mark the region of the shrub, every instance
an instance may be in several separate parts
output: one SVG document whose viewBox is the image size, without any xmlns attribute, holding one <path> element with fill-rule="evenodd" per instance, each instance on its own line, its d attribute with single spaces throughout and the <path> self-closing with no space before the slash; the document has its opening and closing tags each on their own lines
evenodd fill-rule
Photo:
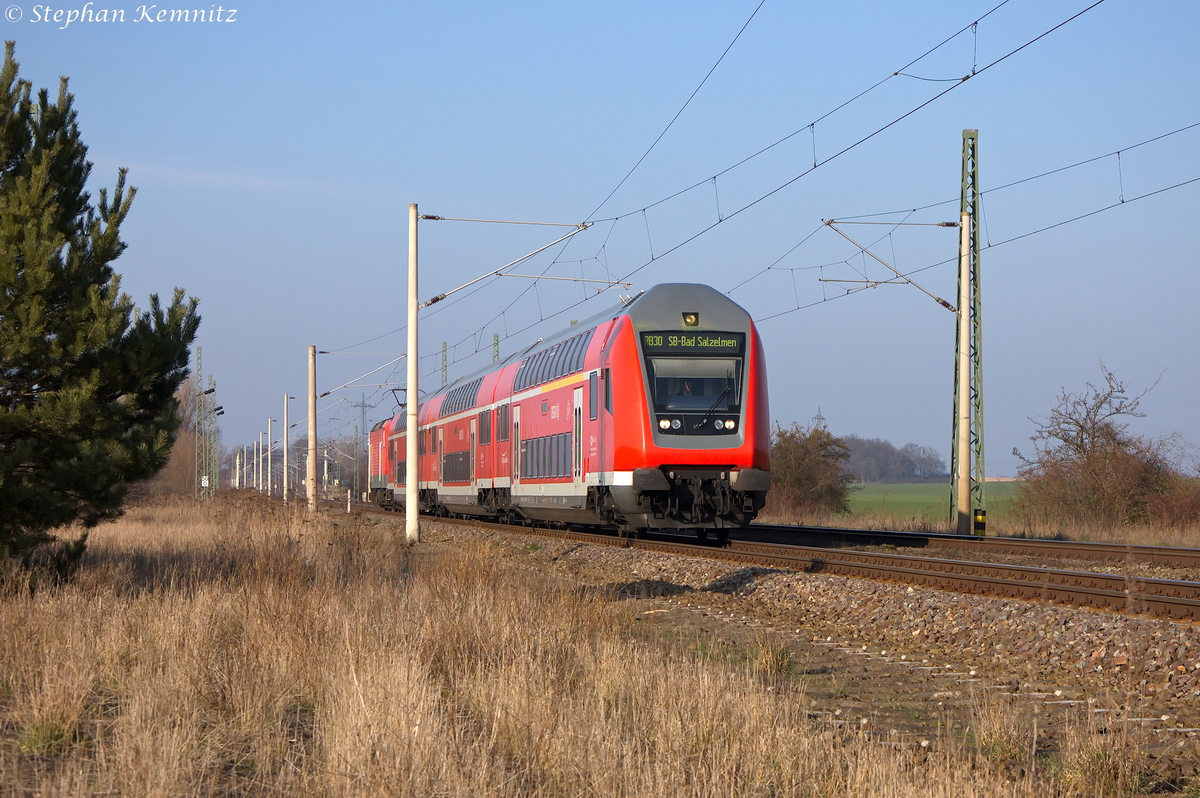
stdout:
<svg viewBox="0 0 1200 798">
<path fill-rule="evenodd" d="M 1200 490 L 1195 481 L 1184 477 L 1172 459 L 1178 448 L 1177 437 L 1147 438 L 1130 432 L 1122 417 L 1144 417 L 1138 405 L 1149 389 L 1131 398 L 1124 383 L 1101 364 L 1104 385 L 1087 384 L 1081 394 L 1062 393 L 1047 419 L 1036 426 L 1033 455 L 1027 458 L 1013 450 L 1022 463 L 1019 475 L 1023 482 L 1013 508 L 1026 522 L 1057 523 L 1071 522 L 1125 525 L 1162 521 L 1184 525 L 1200 517 Z"/>
<path fill-rule="evenodd" d="M 849 459 L 850 454 L 843 440 L 833 435 L 822 425 L 803 427 L 795 423 L 788 429 L 777 426 L 772 435 L 771 456 L 772 472 L 771 503 L 801 511 L 822 510 L 833 512 L 849 512 L 848 502 L 853 476 L 846 472 L 841 463 Z"/>
</svg>

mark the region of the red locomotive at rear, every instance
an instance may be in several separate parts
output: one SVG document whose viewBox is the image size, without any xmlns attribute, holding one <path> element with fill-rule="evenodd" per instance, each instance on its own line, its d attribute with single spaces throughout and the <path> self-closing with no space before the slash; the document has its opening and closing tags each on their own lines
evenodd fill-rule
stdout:
<svg viewBox="0 0 1200 798">
<path fill-rule="evenodd" d="M 420 499 L 423 512 L 579 524 L 614 524 L 627 533 L 647 529 L 723 530 L 748 524 L 762 507 L 769 484 L 769 430 L 765 362 L 760 338 L 747 312 L 708 286 L 665 283 L 618 307 L 578 324 L 520 354 L 460 380 L 423 402 L 418 413 Z M 405 415 L 399 414 L 371 431 L 371 495 L 377 505 L 404 507 Z"/>
</svg>

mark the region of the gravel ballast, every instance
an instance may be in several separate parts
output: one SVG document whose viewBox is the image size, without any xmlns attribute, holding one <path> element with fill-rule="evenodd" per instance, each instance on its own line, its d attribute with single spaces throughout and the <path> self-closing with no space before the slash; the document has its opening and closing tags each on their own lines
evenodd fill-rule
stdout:
<svg viewBox="0 0 1200 798">
<path fill-rule="evenodd" d="M 889 648 L 913 658 L 930 658 L 1002 678 L 1085 689 L 1087 693 L 1123 697 L 1123 703 L 1152 707 L 1156 717 L 1167 716 L 1173 724 L 1200 725 L 1200 631 L 1194 623 L 1102 611 L 1051 603 L 989 597 L 819 573 L 804 573 L 727 564 L 719 561 L 432 522 L 423 523 L 425 541 L 448 544 L 486 540 L 510 558 L 593 585 L 653 584 L 656 596 L 687 595 L 687 600 L 780 626 L 802 628 L 806 633 Z"/>
</svg>

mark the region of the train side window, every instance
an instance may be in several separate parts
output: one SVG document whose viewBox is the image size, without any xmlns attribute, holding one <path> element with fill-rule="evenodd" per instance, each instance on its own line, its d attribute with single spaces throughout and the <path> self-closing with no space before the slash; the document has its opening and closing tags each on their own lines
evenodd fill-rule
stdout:
<svg viewBox="0 0 1200 798">
<path fill-rule="evenodd" d="M 576 357 L 576 368 L 581 371 L 585 366 L 585 360 L 586 354 L 592 335 L 592 331 L 588 331 L 581 336 L 581 340 Z"/>
<path fill-rule="evenodd" d="M 596 420 L 598 415 L 598 372 L 592 372 L 589 377 L 589 420 Z"/>
<path fill-rule="evenodd" d="M 530 369 L 529 378 L 524 387 L 527 389 L 537 384 L 539 374 L 544 358 L 544 352 L 539 352 L 534 355 Z"/>
<path fill-rule="evenodd" d="M 538 384 L 540 380 L 540 374 L 545 361 L 545 350 L 537 353 L 534 357 L 529 380 L 525 387 L 528 388 Z"/>
<path fill-rule="evenodd" d="M 611 370 L 608 368 L 603 369 L 604 393 L 604 405 L 607 412 L 612 412 L 612 399 Z"/>
<path fill-rule="evenodd" d="M 557 379 L 564 375 L 565 356 L 567 349 L 567 344 L 562 344 L 556 350 L 553 361 L 553 367 L 550 379 Z"/>
<path fill-rule="evenodd" d="M 586 352 L 592 336 L 592 331 L 590 330 L 580 335 L 580 342 L 575 356 L 574 371 L 582 370 L 585 366 L 585 360 Z"/>
<path fill-rule="evenodd" d="M 576 363 L 581 336 L 575 336 L 568 342 L 567 351 L 564 357 L 564 365 L 563 370 L 564 374 L 572 374 L 578 370 Z"/>
<path fill-rule="evenodd" d="M 582 370 L 585 366 L 586 353 L 593 333 L 589 331 L 582 336 L 582 338 L 577 357 L 577 368 Z"/>
<path fill-rule="evenodd" d="M 562 372 L 564 375 L 572 373 L 572 367 L 574 356 L 575 347 L 579 336 L 575 336 L 562 342 Z"/>
<path fill-rule="evenodd" d="M 561 361 L 561 366 L 560 370 L 563 375 L 569 374 L 573 372 L 574 351 L 578 340 L 578 335 L 567 340 L 562 347 Z"/>
<path fill-rule="evenodd" d="M 532 357 L 529 372 L 528 378 L 522 388 L 527 389 L 537 384 L 539 371 L 544 358 L 544 352 L 538 352 Z"/>
</svg>

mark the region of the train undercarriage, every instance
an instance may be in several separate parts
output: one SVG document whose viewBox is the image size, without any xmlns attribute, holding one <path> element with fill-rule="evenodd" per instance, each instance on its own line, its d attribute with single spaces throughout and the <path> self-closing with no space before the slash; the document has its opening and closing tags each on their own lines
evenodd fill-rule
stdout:
<svg viewBox="0 0 1200 798">
<path fill-rule="evenodd" d="M 435 489 L 420 489 L 421 512 L 437 516 L 471 517 L 513 524 L 545 524 L 616 527 L 622 536 L 636 536 L 649 531 L 693 531 L 703 540 L 712 531 L 721 541 L 727 538 L 728 530 L 748 526 L 762 508 L 770 481 L 770 473 L 757 469 L 732 470 L 719 468 L 667 467 L 635 469 L 630 485 L 587 486 L 586 493 L 554 495 L 513 495 L 509 488 L 482 488 L 473 495 L 440 493 Z M 386 488 L 372 490 L 372 501 L 380 507 L 403 510 L 403 493 Z"/>
</svg>

